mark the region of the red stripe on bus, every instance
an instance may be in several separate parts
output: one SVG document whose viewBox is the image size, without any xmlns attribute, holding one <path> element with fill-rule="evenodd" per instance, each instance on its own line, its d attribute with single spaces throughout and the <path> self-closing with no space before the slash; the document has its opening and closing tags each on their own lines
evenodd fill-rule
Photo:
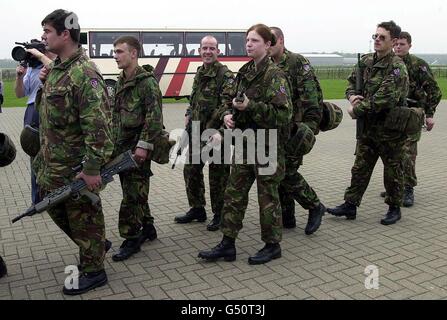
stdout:
<svg viewBox="0 0 447 320">
<path fill-rule="evenodd" d="M 169 57 L 160 57 L 158 62 L 154 70 L 154 73 L 158 83 L 160 80 L 164 72 L 169 60 Z"/>
<path fill-rule="evenodd" d="M 179 96 L 184 81 L 189 67 L 190 62 L 200 62 L 203 60 L 199 57 L 195 57 L 193 58 L 181 58 L 179 64 L 171 81 L 166 91 L 165 96 Z M 248 61 L 251 59 L 247 57 L 222 57 L 217 60 L 222 62 L 241 61 Z"/>
</svg>

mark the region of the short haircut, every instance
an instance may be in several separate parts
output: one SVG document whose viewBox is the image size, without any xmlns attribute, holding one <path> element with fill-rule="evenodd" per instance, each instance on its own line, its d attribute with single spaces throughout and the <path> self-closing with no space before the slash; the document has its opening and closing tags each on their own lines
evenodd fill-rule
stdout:
<svg viewBox="0 0 447 320">
<path fill-rule="evenodd" d="M 278 27 L 273 27 L 269 28 L 271 29 L 277 38 L 281 38 L 284 39 L 284 34 L 282 30 Z"/>
<path fill-rule="evenodd" d="M 68 30 L 71 38 L 75 43 L 79 44 L 80 40 L 80 27 L 78 21 L 77 15 L 75 13 L 61 9 L 57 9 L 48 15 L 42 20 L 41 25 L 43 26 L 47 24 L 51 25 L 56 31 L 59 36 L 63 31 Z"/>
<path fill-rule="evenodd" d="M 409 45 L 410 44 L 412 43 L 412 39 L 411 35 L 407 32 L 406 31 L 402 31 L 399 36 L 399 39 L 406 39 Z"/>
<path fill-rule="evenodd" d="M 113 45 L 115 46 L 118 44 L 127 44 L 130 48 L 138 50 L 137 51 L 138 56 L 140 55 L 141 49 L 141 45 L 138 39 L 132 36 L 121 36 L 114 41 Z"/>
<path fill-rule="evenodd" d="M 246 34 L 247 36 L 249 32 L 254 31 L 260 35 L 263 39 L 265 43 L 269 41 L 271 42 L 271 46 L 275 46 L 276 44 L 276 37 L 273 33 L 269 27 L 264 24 L 257 24 L 252 26 L 247 30 Z"/>
<path fill-rule="evenodd" d="M 202 41 L 207 38 L 211 38 L 215 40 L 216 42 L 216 48 L 218 48 L 218 41 L 216 37 L 212 35 L 207 35 L 203 37 L 200 42 L 200 49 L 202 46 Z"/>
<path fill-rule="evenodd" d="M 392 39 L 398 38 L 401 32 L 401 29 L 393 20 L 387 22 L 383 22 L 377 25 L 378 28 L 383 28 L 388 31 L 390 32 L 391 38 Z"/>
</svg>

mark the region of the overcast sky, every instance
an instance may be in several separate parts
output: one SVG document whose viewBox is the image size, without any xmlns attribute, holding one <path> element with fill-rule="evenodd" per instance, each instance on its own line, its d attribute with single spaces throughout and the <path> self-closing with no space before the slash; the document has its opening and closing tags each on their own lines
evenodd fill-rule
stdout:
<svg viewBox="0 0 447 320">
<path fill-rule="evenodd" d="M 165 27 L 188 28 L 219 28 L 246 29 L 252 25 L 258 23 L 281 27 L 285 34 L 287 47 L 294 52 L 368 52 L 371 44 L 370 40 L 378 22 L 393 20 L 413 36 L 413 53 L 447 53 L 447 0 L 404 1 L 400 0 L 340 0 L 336 1 L 320 0 L 298 1 L 233 0 L 211 1 L 184 0 L 120 1 L 109 0 L 83 1 L 56 1 L 52 0 L 38 1 L 23 0 L 19 1 L 1 0 L 0 5 L 0 58 L 9 58 L 15 41 L 28 41 L 41 35 L 40 21 L 51 11 L 61 8 L 73 11 L 78 15 L 81 27 L 110 27 L 155 28 Z"/>
</svg>

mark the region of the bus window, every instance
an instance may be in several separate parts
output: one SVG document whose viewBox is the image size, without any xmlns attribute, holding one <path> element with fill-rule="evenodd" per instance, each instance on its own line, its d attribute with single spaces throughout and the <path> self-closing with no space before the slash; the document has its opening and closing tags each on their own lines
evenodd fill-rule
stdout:
<svg viewBox="0 0 447 320">
<path fill-rule="evenodd" d="M 241 32 L 229 32 L 228 35 L 228 51 L 230 56 L 244 56 L 246 55 L 245 44 L 246 40 L 245 33 Z"/>
<path fill-rule="evenodd" d="M 121 36 L 132 36 L 139 40 L 139 32 L 90 32 L 90 57 L 113 57 L 113 51 L 114 49 L 113 44 L 115 40 Z"/>
<path fill-rule="evenodd" d="M 183 32 L 144 32 L 143 35 L 143 42 L 142 44 L 145 57 L 156 56 L 178 56 L 182 55 L 183 49 Z"/>
<path fill-rule="evenodd" d="M 225 55 L 226 50 L 225 39 L 225 33 L 221 32 L 222 33 L 208 32 L 210 33 L 202 32 L 187 32 L 186 35 L 186 45 L 187 55 L 192 56 L 197 55 L 195 56 L 199 55 L 199 54 L 198 50 L 200 46 L 201 39 L 207 35 L 211 35 L 215 37 L 217 39 L 218 43 L 218 47 L 221 51 L 220 56 Z"/>
</svg>

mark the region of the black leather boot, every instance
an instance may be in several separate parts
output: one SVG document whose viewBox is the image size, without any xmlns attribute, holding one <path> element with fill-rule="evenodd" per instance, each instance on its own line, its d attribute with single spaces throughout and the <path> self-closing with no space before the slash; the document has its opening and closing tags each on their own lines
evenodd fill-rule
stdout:
<svg viewBox="0 0 447 320">
<path fill-rule="evenodd" d="M 253 256 L 249 257 L 248 262 L 251 265 L 263 264 L 268 262 L 272 260 L 272 259 L 276 259 L 281 257 L 281 248 L 279 243 L 269 243 L 271 244 L 266 244 L 262 249 L 257 252 L 255 256 Z"/>
<path fill-rule="evenodd" d="M 399 220 L 401 219 L 401 212 L 400 207 L 390 206 L 388 211 L 383 219 L 381 219 L 381 224 L 384 225 L 389 225 L 394 224 Z"/>
<path fill-rule="evenodd" d="M 215 261 L 220 258 L 224 258 L 225 261 L 233 261 L 236 259 L 236 255 L 235 240 L 229 237 L 224 236 L 221 242 L 215 247 L 209 251 L 200 251 L 197 257 L 204 259 L 208 261 Z"/>
<path fill-rule="evenodd" d="M 175 218 L 175 222 L 180 223 L 189 223 L 193 221 L 193 220 L 197 220 L 199 222 L 204 222 L 206 219 L 206 212 L 204 207 L 201 207 L 197 208 L 191 208 L 186 214 L 177 216 Z"/>
<path fill-rule="evenodd" d="M 112 260 L 117 262 L 118 261 L 122 261 L 127 259 L 133 255 L 134 254 L 140 251 L 140 245 L 139 238 L 137 239 L 126 239 L 122 244 L 120 247 L 119 252 L 112 256 Z"/>
<path fill-rule="evenodd" d="M 309 210 L 308 221 L 305 229 L 305 233 L 306 235 L 310 235 L 317 231 L 321 224 L 322 218 L 326 211 L 326 208 L 321 202 L 318 207 Z"/>
<path fill-rule="evenodd" d="M 346 216 L 347 220 L 355 220 L 356 218 L 356 213 L 357 207 L 353 204 L 348 202 L 344 202 L 344 203 L 334 208 L 327 208 L 327 212 L 335 216 L 341 217 L 342 216 Z"/>
<path fill-rule="evenodd" d="M 210 223 L 207 226 L 207 230 L 210 231 L 217 231 L 219 229 L 221 220 L 221 214 L 214 214 L 214 216 Z"/>
<path fill-rule="evenodd" d="M 140 245 L 144 243 L 147 240 L 152 241 L 156 239 L 157 237 L 157 233 L 156 229 L 153 224 L 144 224 L 143 227 L 141 235 L 139 239 L 140 243 Z"/>
<path fill-rule="evenodd" d="M 63 293 L 66 295 L 76 295 L 84 293 L 98 287 L 105 285 L 108 281 L 106 272 L 103 270 L 97 272 L 81 273 L 78 280 L 78 284 L 77 288 L 71 288 L 63 287 Z"/>
<path fill-rule="evenodd" d="M 291 206 L 287 206 L 283 208 L 282 213 L 282 219 L 283 227 L 287 229 L 291 229 L 296 227 L 295 208 L 294 204 L 293 202 L 293 207 Z"/>
<path fill-rule="evenodd" d="M 403 200 L 403 206 L 405 207 L 409 207 L 413 206 L 414 202 L 414 191 L 413 187 L 409 186 L 405 186 Z"/>
<path fill-rule="evenodd" d="M 0 278 L 1 278 L 7 274 L 7 268 L 5 263 L 2 257 L 0 255 Z"/>
</svg>

